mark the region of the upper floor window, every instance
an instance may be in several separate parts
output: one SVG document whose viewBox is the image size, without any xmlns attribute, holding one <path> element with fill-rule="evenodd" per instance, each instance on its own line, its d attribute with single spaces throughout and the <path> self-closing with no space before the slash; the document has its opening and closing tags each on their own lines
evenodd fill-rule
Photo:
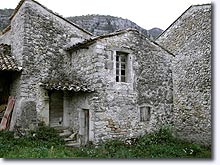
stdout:
<svg viewBox="0 0 220 165">
<path fill-rule="evenodd" d="M 127 80 L 127 59 L 128 54 L 123 52 L 116 52 L 116 82 L 126 82 Z"/>
</svg>

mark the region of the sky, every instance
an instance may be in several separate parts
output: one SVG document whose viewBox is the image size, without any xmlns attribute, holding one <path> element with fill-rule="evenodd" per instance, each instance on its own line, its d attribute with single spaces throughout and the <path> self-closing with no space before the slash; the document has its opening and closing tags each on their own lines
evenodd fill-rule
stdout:
<svg viewBox="0 0 220 165">
<path fill-rule="evenodd" d="M 160 28 L 164 30 L 178 18 L 185 10 L 192 5 L 201 4 L 211 3 L 211 0 L 36 0 L 40 3 L 53 11 L 65 17 L 72 16 L 76 16 L 92 14 L 108 15 L 120 17 L 131 20 L 143 28 L 150 29 L 156 27 Z M 0 0 L 0 9 L 9 8 L 15 8 L 20 0 Z"/>
</svg>

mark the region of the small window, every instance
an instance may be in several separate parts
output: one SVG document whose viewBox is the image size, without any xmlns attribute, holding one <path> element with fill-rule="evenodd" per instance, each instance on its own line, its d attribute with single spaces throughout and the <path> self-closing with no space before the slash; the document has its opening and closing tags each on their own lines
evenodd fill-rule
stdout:
<svg viewBox="0 0 220 165">
<path fill-rule="evenodd" d="M 127 77 L 126 75 L 127 73 L 126 74 L 127 70 L 126 72 L 127 68 L 127 53 L 121 52 L 116 52 L 116 82 L 126 82 Z"/>
<path fill-rule="evenodd" d="M 143 122 L 150 121 L 151 113 L 151 107 L 147 106 L 144 106 L 140 107 L 140 121 Z"/>
</svg>

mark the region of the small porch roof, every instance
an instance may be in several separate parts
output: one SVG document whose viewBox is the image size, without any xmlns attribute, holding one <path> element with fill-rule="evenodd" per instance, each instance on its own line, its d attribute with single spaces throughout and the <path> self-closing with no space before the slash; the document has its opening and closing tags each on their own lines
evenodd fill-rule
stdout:
<svg viewBox="0 0 220 165">
<path fill-rule="evenodd" d="M 84 92 L 93 92 L 94 90 L 84 83 L 76 80 L 70 81 L 72 80 L 67 80 L 63 79 L 63 80 L 48 79 L 48 80 L 41 82 L 40 85 L 41 86 L 46 89 L 49 90 L 57 90 L 68 91 L 81 92 L 79 91 Z"/>
</svg>

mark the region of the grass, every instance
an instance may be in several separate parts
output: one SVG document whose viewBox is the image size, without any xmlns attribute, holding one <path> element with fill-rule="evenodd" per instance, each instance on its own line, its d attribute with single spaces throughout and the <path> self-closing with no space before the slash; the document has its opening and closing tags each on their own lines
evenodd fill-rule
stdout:
<svg viewBox="0 0 220 165">
<path fill-rule="evenodd" d="M 129 141 L 125 141 L 120 139 L 110 140 L 104 142 L 97 146 L 91 145 L 86 147 L 76 148 L 69 148 L 65 147 L 64 142 L 58 135 L 54 129 L 44 126 L 40 126 L 37 130 L 31 131 L 28 135 L 18 138 L 14 138 L 14 133 L 6 131 L 0 132 L 0 157 L 5 158 L 112 158 L 116 159 L 135 158 L 162 158 L 166 159 L 171 158 L 211 158 L 211 148 L 209 147 L 194 144 L 177 139 L 173 137 L 168 129 L 161 129 L 159 132 L 145 135 L 136 139 L 132 139 Z"/>
</svg>

